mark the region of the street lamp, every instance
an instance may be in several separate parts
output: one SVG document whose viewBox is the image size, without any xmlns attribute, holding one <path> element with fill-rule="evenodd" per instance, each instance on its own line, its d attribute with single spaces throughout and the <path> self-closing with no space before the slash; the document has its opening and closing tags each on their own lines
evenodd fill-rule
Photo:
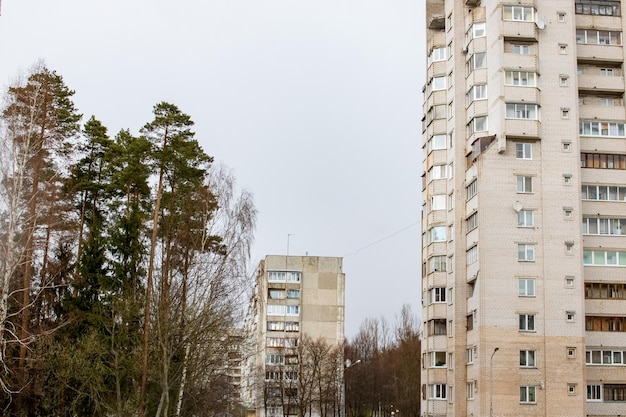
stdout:
<svg viewBox="0 0 626 417">
<path fill-rule="evenodd" d="M 499 349 L 499 347 L 496 347 L 491 355 L 490 360 L 490 417 L 493 417 L 493 358 L 495 354 Z"/>
</svg>

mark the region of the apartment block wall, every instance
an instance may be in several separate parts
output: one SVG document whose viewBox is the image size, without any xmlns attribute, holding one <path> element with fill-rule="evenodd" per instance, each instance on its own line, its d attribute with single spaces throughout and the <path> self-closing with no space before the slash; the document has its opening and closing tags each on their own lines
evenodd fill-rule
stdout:
<svg viewBox="0 0 626 417">
<path fill-rule="evenodd" d="M 422 412 L 426 416 L 492 415 L 620 415 L 626 398 L 626 227 L 626 148 L 622 32 L 625 22 L 622 2 L 597 0 L 514 1 L 444 0 L 427 2 L 427 83 L 424 89 L 423 149 L 424 153 L 423 267 L 422 290 L 424 327 Z"/>
</svg>

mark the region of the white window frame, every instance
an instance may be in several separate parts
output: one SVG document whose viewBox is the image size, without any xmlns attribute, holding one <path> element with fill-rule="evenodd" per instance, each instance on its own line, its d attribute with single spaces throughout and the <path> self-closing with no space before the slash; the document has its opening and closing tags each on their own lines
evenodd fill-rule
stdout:
<svg viewBox="0 0 626 417">
<path fill-rule="evenodd" d="M 517 142 L 519 143 L 515 143 L 516 155 L 516 159 L 531 160 L 532 160 L 532 143 L 524 142 Z"/>
<path fill-rule="evenodd" d="M 534 350 L 520 350 L 520 362 L 519 364 L 520 368 L 536 368 L 536 351 Z"/>
<path fill-rule="evenodd" d="M 447 293 L 446 291 L 446 287 L 435 287 L 430 289 L 430 302 L 434 304 L 435 303 L 445 303 L 446 301 L 446 297 Z"/>
<path fill-rule="evenodd" d="M 508 21 L 535 22 L 535 11 L 534 7 L 530 6 L 523 6 L 503 5 L 503 20 Z"/>
<path fill-rule="evenodd" d="M 535 244 L 523 243 L 518 243 L 518 262 L 535 262 Z"/>
<path fill-rule="evenodd" d="M 447 366 L 447 352 L 445 351 L 431 351 L 430 354 L 430 367 L 433 368 L 446 368 Z M 443 363 L 437 361 L 437 357 L 441 357 L 442 355 L 444 360 Z"/>
<path fill-rule="evenodd" d="M 593 136 L 616 137 L 626 137 L 626 132 L 625 123 L 622 123 L 591 120 L 581 120 L 579 123 L 579 134 L 585 136 Z"/>
<path fill-rule="evenodd" d="M 533 177 L 531 176 L 518 175 L 517 178 L 517 189 L 516 187 L 517 193 L 533 193 Z"/>
<path fill-rule="evenodd" d="M 514 54 L 523 55 L 530 55 L 530 45 L 526 44 L 514 44 L 513 47 L 513 52 Z"/>
<path fill-rule="evenodd" d="M 537 86 L 537 76 L 536 72 L 530 71 L 508 70 L 505 73 L 505 80 L 504 84 L 512 86 L 535 87 Z"/>
<path fill-rule="evenodd" d="M 536 391 L 537 391 L 535 386 L 520 386 L 520 404 L 536 404 Z"/>
<path fill-rule="evenodd" d="M 470 133 L 472 134 L 478 132 L 484 132 L 488 131 L 488 117 L 486 116 L 475 116 L 470 122 Z"/>
<path fill-rule="evenodd" d="M 436 400 L 446 400 L 447 398 L 447 387 L 445 383 L 437 383 L 433 384 L 429 384 L 428 387 L 429 395 L 429 399 Z"/>
<path fill-rule="evenodd" d="M 532 103 L 506 103 L 506 109 L 505 118 L 510 119 L 539 120 L 539 105 Z"/>
<path fill-rule="evenodd" d="M 535 297 L 536 293 L 536 285 L 535 279 L 531 278 L 518 278 L 518 296 L 523 297 Z"/>
<path fill-rule="evenodd" d="M 431 196 L 431 208 L 430 206 L 431 211 L 442 210 L 446 210 L 447 202 L 447 194 L 436 194 Z"/>
<path fill-rule="evenodd" d="M 477 52 L 473 54 L 472 55 L 468 61 L 468 66 L 469 72 L 473 71 L 477 69 L 482 69 L 487 67 L 487 63 L 486 62 L 487 58 L 486 56 L 486 52 Z"/>
<path fill-rule="evenodd" d="M 447 89 L 447 77 L 445 76 L 434 76 L 431 81 L 432 91 L 438 91 Z"/>
<path fill-rule="evenodd" d="M 445 255 L 434 255 L 436 256 L 432 256 L 429 260 L 430 271 L 433 272 L 446 272 L 447 261 L 445 260 L 447 259 Z M 444 294 L 444 298 L 443 302 L 445 302 L 445 296 Z"/>
<path fill-rule="evenodd" d="M 469 265 L 478 261 L 478 249 L 477 245 L 473 246 L 467 250 L 466 255 L 467 261 L 467 265 Z"/>
<path fill-rule="evenodd" d="M 434 226 L 429 230 L 430 242 L 445 242 L 446 240 L 446 226 Z"/>
<path fill-rule="evenodd" d="M 475 387 L 475 383 L 472 379 L 472 381 L 468 381 L 466 387 L 467 385 L 467 398 L 468 400 L 472 400 L 474 399 Z"/>
<path fill-rule="evenodd" d="M 445 134 L 434 134 L 436 135 L 432 135 L 428 142 L 428 146 L 429 145 L 427 150 L 428 152 L 436 150 L 443 150 L 447 149 L 447 135 Z"/>
<path fill-rule="evenodd" d="M 523 313 L 518 315 L 519 320 L 518 327 L 519 332 L 535 332 L 536 328 L 535 323 L 536 315 Z"/>
<path fill-rule="evenodd" d="M 437 47 L 433 48 L 429 57 L 430 62 L 446 61 L 447 57 L 447 47 L 443 46 L 445 47 Z"/>
<path fill-rule="evenodd" d="M 299 316 L 300 312 L 300 306 L 296 305 L 287 305 L 286 308 L 286 315 L 289 316 Z"/>
<path fill-rule="evenodd" d="M 534 211 L 532 210 L 520 210 L 517 214 L 517 227 L 522 228 L 530 228 L 534 227 Z"/>
<path fill-rule="evenodd" d="M 602 385 L 600 384 L 587 384 L 587 401 L 590 402 L 602 402 L 603 398 L 602 393 Z"/>
</svg>

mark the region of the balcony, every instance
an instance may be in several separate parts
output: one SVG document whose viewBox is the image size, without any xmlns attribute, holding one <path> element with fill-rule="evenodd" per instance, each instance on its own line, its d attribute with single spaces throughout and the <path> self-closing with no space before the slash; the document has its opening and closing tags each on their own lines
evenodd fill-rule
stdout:
<svg viewBox="0 0 626 417">
<path fill-rule="evenodd" d="M 583 105 L 579 107 L 579 117 L 582 119 L 593 119 L 599 117 L 603 119 L 612 120 L 626 120 L 626 112 L 624 106 L 615 106 L 611 107 L 596 105 Z"/>
<path fill-rule="evenodd" d="M 622 31 L 622 21 L 621 16 L 610 16 L 590 15 L 586 15 L 576 14 L 576 23 L 577 27 L 582 28 L 602 28 L 602 30 L 609 30 Z"/>
<path fill-rule="evenodd" d="M 502 61 L 507 69 L 514 70 L 519 70 L 538 71 L 537 59 L 536 55 L 525 55 L 510 53 L 505 53 Z"/>
<path fill-rule="evenodd" d="M 540 104 L 540 91 L 537 87 L 515 86 L 505 86 L 504 90 L 505 92 L 505 98 L 507 102 L 526 103 L 535 103 Z"/>
<path fill-rule="evenodd" d="M 534 22 L 518 21 L 503 21 L 503 27 L 502 34 L 505 39 L 530 40 L 537 41 L 537 27 Z"/>
<path fill-rule="evenodd" d="M 609 63 L 616 63 L 623 62 L 623 46 L 617 46 L 596 45 L 582 44 L 577 44 L 577 57 L 579 61 L 584 61 L 589 62 L 600 63 L 604 62 Z"/>
<path fill-rule="evenodd" d="M 539 139 L 541 135 L 541 123 L 539 120 L 521 119 L 505 119 L 505 134 L 507 138 L 528 138 Z"/>
<path fill-rule="evenodd" d="M 591 92 L 595 93 L 608 92 L 624 92 L 624 76 L 613 76 L 591 75 L 582 74 L 578 76 L 578 87 L 580 92 Z"/>
</svg>

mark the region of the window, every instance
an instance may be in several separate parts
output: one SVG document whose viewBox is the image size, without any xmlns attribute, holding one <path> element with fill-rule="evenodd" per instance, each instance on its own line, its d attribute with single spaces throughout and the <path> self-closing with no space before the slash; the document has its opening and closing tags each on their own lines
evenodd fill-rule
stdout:
<svg viewBox="0 0 626 417">
<path fill-rule="evenodd" d="M 474 386 L 474 381 L 469 381 L 471 382 L 467 382 L 467 399 L 470 400 L 474 399 L 474 394 L 475 390 Z"/>
<path fill-rule="evenodd" d="M 536 387 L 532 386 L 521 386 L 520 389 L 520 403 L 525 404 L 535 404 L 536 402 Z"/>
<path fill-rule="evenodd" d="M 612 154 L 602 154 L 581 152 L 581 168 L 611 169 L 626 170 L 626 155 Z"/>
<path fill-rule="evenodd" d="M 446 205 L 447 195 L 445 194 L 440 194 L 438 195 L 433 195 L 431 198 L 431 210 L 444 210 L 446 209 Z"/>
<path fill-rule="evenodd" d="M 474 362 L 475 352 L 476 348 L 475 347 L 471 347 L 466 349 L 466 363 L 469 364 L 473 364 Z"/>
<path fill-rule="evenodd" d="M 533 350 L 520 350 L 520 364 L 519 362 L 520 367 L 532 368 L 536 367 L 536 352 Z"/>
<path fill-rule="evenodd" d="M 473 54 L 470 58 L 468 62 L 468 66 L 469 72 L 470 72 L 476 69 L 486 68 L 486 53 L 484 52 L 478 52 Z"/>
<path fill-rule="evenodd" d="M 534 255 L 534 251 L 535 245 L 533 244 L 518 244 L 518 261 L 523 262 L 532 262 L 535 260 Z"/>
<path fill-rule="evenodd" d="M 478 216 L 477 212 L 475 212 L 466 219 L 467 229 L 468 232 L 474 229 L 478 226 Z"/>
<path fill-rule="evenodd" d="M 506 117 L 516 119 L 525 119 L 538 120 L 538 104 L 508 103 L 506 105 Z"/>
<path fill-rule="evenodd" d="M 567 311 L 566 314 L 566 321 L 569 322 L 574 322 L 575 316 L 575 312 L 573 311 Z"/>
<path fill-rule="evenodd" d="M 430 181 L 438 179 L 446 179 L 447 177 L 447 165 L 434 165 L 429 169 L 428 174 L 428 180 Z"/>
<path fill-rule="evenodd" d="M 586 351 L 586 365 L 621 366 L 626 365 L 626 350 L 608 350 L 594 349 L 590 349 Z"/>
<path fill-rule="evenodd" d="M 444 399 L 444 401 L 447 397 L 446 392 L 446 386 L 445 384 L 441 384 L 437 383 L 439 384 L 432 384 L 428 385 L 429 389 L 429 399 Z"/>
<path fill-rule="evenodd" d="M 617 75 L 617 71 L 615 69 L 611 68 L 600 68 L 600 75 L 603 76 L 615 76 Z"/>
<path fill-rule="evenodd" d="M 572 174 L 563 174 L 563 184 L 567 185 L 571 185 L 572 181 Z"/>
<path fill-rule="evenodd" d="M 607 16 L 620 16 L 620 0 L 575 0 L 575 13 L 578 14 L 594 15 Z"/>
<path fill-rule="evenodd" d="M 565 87 L 569 85 L 569 77 L 565 75 L 561 75 L 559 78 L 559 84 L 561 87 Z"/>
<path fill-rule="evenodd" d="M 566 14 L 563 12 L 558 12 L 557 15 L 557 21 L 560 23 L 564 23 L 566 20 Z"/>
<path fill-rule="evenodd" d="M 604 384 L 603 389 L 603 396 L 604 402 L 622 402 L 626 401 L 626 384 Z"/>
<path fill-rule="evenodd" d="M 584 185 L 583 183 L 582 187 L 582 199 L 587 200 L 617 201 L 622 201 L 626 202 L 626 186 L 593 185 Z"/>
<path fill-rule="evenodd" d="M 476 85 L 472 86 L 468 93 L 468 103 L 471 103 L 472 101 L 479 100 L 487 99 L 487 85 L 479 84 L 481 85 Z"/>
<path fill-rule="evenodd" d="M 469 332 L 469 330 L 473 330 L 473 325 L 475 320 L 475 316 L 474 313 L 470 313 L 472 314 L 467 315 L 466 320 L 466 328 Z"/>
<path fill-rule="evenodd" d="M 267 321 L 267 330 L 270 331 L 281 331 L 285 329 L 285 323 L 281 321 Z"/>
<path fill-rule="evenodd" d="M 287 289 L 287 298 L 290 299 L 299 299 L 300 297 L 300 290 L 296 289 Z"/>
<path fill-rule="evenodd" d="M 534 211 L 530 210 L 520 210 L 517 214 L 517 226 L 520 227 L 530 228 L 534 226 Z"/>
<path fill-rule="evenodd" d="M 590 384 L 588 385 L 587 386 L 587 401 L 602 401 L 601 391 L 601 385 L 597 384 Z"/>
<path fill-rule="evenodd" d="M 466 39 L 467 43 L 474 38 L 483 37 L 486 35 L 485 28 L 485 22 L 480 22 L 478 23 L 474 23 L 470 28 L 466 34 Z"/>
<path fill-rule="evenodd" d="M 435 287 L 430 290 L 430 302 L 433 303 L 445 303 L 446 301 L 446 288 L 444 287 Z"/>
<path fill-rule="evenodd" d="M 567 358 L 572 359 L 576 357 L 576 348 L 574 347 L 567 347 L 566 350 L 566 354 Z"/>
<path fill-rule="evenodd" d="M 585 282 L 585 299 L 606 299 L 621 300 L 626 299 L 626 284 L 620 283 L 597 283 Z"/>
<path fill-rule="evenodd" d="M 596 235 L 626 235 L 626 218 L 591 218 L 583 217 L 583 221 L 582 228 L 583 234 Z"/>
<path fill-rule="evenodd" d="M 281 289 L 275 289 L 269 288 L 268 291 L 269 299 L 284 299 L 285 297 L 285 291 Z"/>
<path fill-rule="evenodd" d="M 430 268 L 431 272 L 445 272 L 446 270 L 446 256 L 444 255 L 442 256 L 434 256 L 430 258 Z M 445 301 L 445 294 L 444 297 L 443 301 Z"/>
<path fill-rule="evenodd" d="M 428 322 L 428 326 L 429 336 L 441 335 L 445 335 L 447 334 L 446 327 L 446 320 L 444 319 L 433 319 L 429 321 Z"/>
<path fill-rule="evenodd" d="M 301 273 L 299 272 L 287 272 L 287 282 L 300 282 L 301 280 Z"/>
<path fill-rule="evenodd" d="M 520 314 L 519 317 L 519 330 L 522 331 L 535 331 L 535 315 L 529 314 Z"/>
<path fill-rule="evenodd" d="M 266 355 L 266 364 L 283 364 L 284 362 L 284 357 L 282 354 L 268 353 Z"/>
<path fill-rule="evenodd" d="M 295 305 L 287 305 L 286 308 L 286 315 L 296 316 L 299 315 L 299 306 Z"/>
<path fill-rule="evenodd" d="M 525 55 L 529 55 L 530 53 L 530 45 L 524 44 L 516 44 L 518 45 L 513 45 L 513 52 L 514 54 Z"/>
<path fill-rule="evenodd" d="M 576 386 L 577 384 L 570 383 L 569 385 L 568 383 L 568 394 L 571 395 L 575 395 L 576 393 Z"/>
<path fill-rule="evenodd" d="M 478 252 L 477 245 L 474 246 L 467 250 L 467 265 L 469 265 L 477 261 L 478 259 Z"/>
<path fill-rule="evenodd" d="M 445 367 L 447 366 L 446 359 L 447 355 L 445 351 L 435 351 L 437 352 L 432 352 L 430 353 L 431 361 L 431 367 Z"/>
<path fill-rule="evenodd" d="M 269 271 L 268 274 L 268 281 L 271 282 L 285 282 L 286 280 L 286 272 L 278 271 Z"/>
<path fill-rule="evenodd" d="M 532 193 L 533 191 L 533 178 L 530 176 L 517 176 L 517 192 L 520 193 Z"/>
<path fill-rule="evenodd" d="M 444 134 L 436 134 L 431 137 L 428 142 L 427 151 L 446 149 L 446 135 Z"/>
<path fill-rule="evenodd" d="M 285 325 L 285 331 L 290 332 L 298 332 L 299 330 L 299 322 L 286 322 Z"/>
<path fill-rule="evenodd" d="M 433 242 L 445 242 L 446 240 L 446 227 L 444 226 L 435 226 L 430 229 L 430 241 Z"/>
<path fill-rule="evenodd" d="M 285 305 L 269 304 L 267 306 L 267 315 L 285 315 L 286 307 Z"/>
<path fill-rule="evenodd" d="M 559 48 L 558 50 L 559 54 L 567 54 L 567 49 L 568 45 L 564 43 L 559 43 L 558 48 Z"/>
<path fill-rule="evenodd" d="M 534 14 L 534 8 L 527 6 L 509 6 L 505 5 L 503 8 L 503 19 L 511 21 L 520 21 L 533 22 L 535 21 Z"/>
<path fill-rule="evenodd" d="M 586 331 L 613 332 L 622 332 L 626 331 L 626 317 L 594 316 L 585 316 L 585 327 Z"/>
<path fill-rule="evenodd" d="M 569 118 L 569 108 L 561 108 L 561 117 L 565 119 Z"/>
<path fill-rule="evenodd" d="M 603 107 L 614 107 L 615 105 L 616 100 L 613 98 L 605 97 L 601 97 L 600 100 L 600 106 Z"/>
<path fill-rule="evenodd" d="M 480 132 L 487 131 L 487 116 L 478 116 L 480 117 L 475 117 L 471 120 L 470 125 L 470 133 Z"/>
<path fill-rule="evenodd" d="M 532 144 L 530 143 L 517 143 L 515 144 L 516 150 L 516 158 L 519 159 L 524 159 L 528 160 L 532 159 Z"/>
<path fill-rule="evenodd" d="M 447 56 L 446 51 L 447 51 L 446 47 L 436 47 L 438 48 L 433 48 L 433 49 L 429 57 L 430 61 L 431 62 L 442 61 L 446 60 Z"/>
<path fill-rule="evenodd" d="M 588 266 L 626 266 L 626 251 L 597 250 L 583 250 L 583 265 Z"/>
<path fill-rule="evenodd" d="M 621 32 L 613 31 L 607 31 L 588 29 L 576 29 L 576 43 L 579 44 L 604 45 L 621 45 Z"/>
<path fill-rule="evenodd" d="M 284 347 L 285 345 L 285 339 L 281 338 L 272 337 L 268 337 L 266 340 L 266 346 L 271 347 Z"/>
<path fill-rule="evenodd" d="M 531 278 L 518 278 L 518 295 L 521 297 L 535 297 L 535 280 Z"/>
<path fill-rule="evenodd" d="M 428 114 L 428 121 L 431 121 L 437 119 L 442 119 L 446 117 L 446 106 L 444 105 L 434 105 L 429 109 Z"/>
<path fill-rule="evenodd" d="M 586 120 L 581 120 L 579 124 L 578 132 L 582 135 L 589 136 L 610 136 L 625 137 L 626 135 L 624 129 L 624 123 L 608 122 L 601 122 Z"/>
<path fill-rule="evenodd" d="M 466 186 L 466 198 L 467 200 L 471 199 L 475 194 L 476 196 L 477 188 L 477 180 L 473 180 L 470 184 Z M 624 187 L 624 191 L 626 194 L 626 187 Z"/>
<path fill-rule="evenodd" d="M 444 76 L 437 76 L 432 78 L 432 89 L 433 91 L 438 90 L 442 90 L 446 89 L 446 77 Z"/>
<path fill-rule="evenodd" d="M 523 71 L 505 71 L 505 85 L 522 86 L 536 86 L 536 81 L 537 77 L 535 72 Z"/>
</svg>

